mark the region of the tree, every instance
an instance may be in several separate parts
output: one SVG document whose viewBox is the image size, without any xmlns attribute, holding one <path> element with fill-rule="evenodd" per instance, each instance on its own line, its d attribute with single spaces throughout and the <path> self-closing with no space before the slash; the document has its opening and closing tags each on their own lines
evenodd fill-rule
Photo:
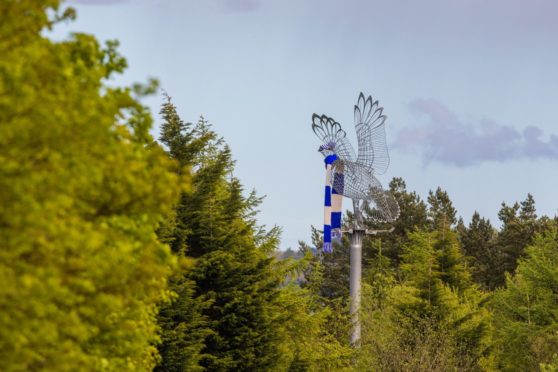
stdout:
<svg viewBox="0 0 558 372">
<path fill-rule="evenodd" d="M 169 242 L 175 252 L 188 264 L 177 271 L 171 282 L 171 287 L 177 295 L 159 314 L 163 342 L 159 347 L 163 359 L 157 369 L 166 371 L 207 369 L 212 370 L 305 370 L 337 366 L 345 360 L 346 351 L 325 328 L 331 313 L 309 289 L 304 289 L 288 278 L 298 277 L 297 272 L 302 272 L 301 262 L 275 259 L 280 230 L 276 227 L 268 230 L 256 223 L 257 207 L 263 200 L 253 191 L 245 197 L 240 181 L 232 175 L 234 166 L 230 150 L 202 117 L 195 125 L 181 120 L 168 96 L 161 112 L 164 120 L 160 139 L 167 148 L 169 156 L 183 166 L 181 173 L 186 174 L 191 170 L 192 188 L 185 191 L 160 233 L 160 239 Z"/>
<path fill-rule="evenodd" d="M 497 232 L 491 224 L 489 220 L 480 217 L 479 213 L 475 212 L 468 227 L 464 226 L 461 219 L 458 228 L 460 241 L 464 253 L 468 260 L 472 272 L 472 276 L 475 282 L 485 289 L 490 289 L 494 288 L 498 280 L 495 274 L 497 272 L 496 265 L 498 257 L 498 253 L 496 250 L 495 243 Z"/>
<path fill-rule="evenodd" d="M 204 356 L 205 339 L 212 333 L 207 318 L 201 313 L 210 304 L 195 297 L 197 283 L 187 276 L 196 262 L 188 255 L 187 243 L 188 235 L 191 230 L 185 217 L 186 206 L 185 199 L 193 192 L 192 188 L 184 188 L 179 202 L 158 231 L 159 240 L 168 244 L 179 259 L 180 264 L 169 280 L 169 287 L 173 293 L 172 299 L 161 306 L 158 316 L 158 320 L 162 342 L 158 347 L 162 360 L 155 370 L 166 371 L 191 371 L 202 370 L 200 363 Z M 212 132 L 201 136 L 191 123 L 184 123 L 180 118 L 169 96 L 164 93 L 166 101 L 163 105 L 160 113 L 164 120 L 161 129 L 160 141 L 167 147 L 169 156 L 179 164 L 176 170 L 177 174 L 190 181 L 192 174 L 192 169 L 204 146 L 215 137 Z"/>
<path fill-rule="evenodd" d="M 408 235 L 413 232 L 426 228 L 427 224 L 427 210 L 426 205 L 422 199 L 413 191 L 411 192 L 407 191 L 406 184 L 402 178 L 393 178 L 389 185 L 390 192 L 393 194 L 400 208 L 400 214 L 397 220 L 389 225 L 384 225 L 376 226 L 372 223 L 368 223 L 371 227 L 388 228 L 394 227 L 393 232 L 381 236 L 382 251 L 385 256 L 390 259 L 395 266 L 399 265 L 399 261 L 402 251 L 402 247 L 406 244 Z M 371 239 L 365 239 L 363 246 L 364 253 L 375 250 L 377 243 L 371 244 Z"/>
<path fill-rule="evenodd" d="M 77 33 L 67 40 L 55 43 L 41 34 L 58 20 L 72 18 L 72 10 L 62 11 L 56 0 L 22 1 L 9 0 L 1 2 L 0 45 L 0 141 L 0 237 L 2 244 L 0 259 L 0 277 L 4 284 L 0 290 L 0 370 L 151 370 L 158 359 L 154 345 L 158 341 L 155 318 L 157 303 L 168 298 L 166 281 L 175 262 L 168 247 L 156 239 L 155 230 L 178 196 L 178 179 L 174 171 L 175 165 L 152 140 L 148 132 L 152 121 L 146 108 L 139 103 L 137 95 L 152 91 L 154 86 L 115 88 L 106 84 L 107 79 L 125 69 L 127 63 L 116 51 L 117 42 L 109 42 L 102 48 L 92 36 Z"/>
<path fill-rule="evenodd" d="M 457 222 L 456 217 L 456 211 L 446 191 L 443 191 L 439 186 L 434 193 L 431 189 L 429 192 L 428 201 L 429 206 L 428 213 L 428 221 L 429 221 L 431 230 L 447 229 L 453 226 Z"/>
<path fill-rule="evenodd" d="M 298 371 L 317 371 L 332 370 L 339 371 L 348 370 L 351 363 L 351 357 L 353 353 L 346 340 L 349 334 L 345 333 L 343 343 L 339 342 L 335 333 L 330 331 L 333 322 L 338 318 L 331 308 L 323 305 L 320 297 L 314 295 L 311 288 L 302 288 L 294 283 L 289 283 L 281 292 L 279 301 L 283 310 L 282 314 L 284 327 L 283 331 L 284 345 L 280 352 L 287 361 L 279 370 Z M 303 267 L 308 262 L 302 262 Z"/>
<path fill-rule="evenodd" d="M 194 371 L 203 370 L 200 363 L 205 356 L 202 351 L 205 346 L 205 339 L 213 333 L 209 326 L 207 318 L 203 316 L 202 312 L 209 304 L 194 297 L 195 291 L 195 282 L 186 275 L 192 270 L 192 261 L 187 259 L 183 254 L 179 254 L 181 264 L 169 281 L 169 287 L 172 292 L 171 300 L 161 306 L 158 316 L 158 323 L 160 327 L 161 343 L 157 346 L 162 359 L 155 370 L 160 371 Z"/>
<path fill-rule="evenodd" d="M 398 219 L 396 220 L 395 225 L 396 231 L 401 230 L 399 235 L 403 236 L 410 232 L 419 230 L 425 227 L 427 223 L 427 211 L 425 203 L 421 199 L 414 191 L 410 192 L 407 190 L 405 181 L 401 178 L 393 178 L 389 185 L 390 192 L 395 196 L 401 211 Z"/>
<path fill-rule="evenodd" d="M 359 355 L 359 363 L 370 368 L 389 371 L 412 370 L 424 371 L 439 370 L 476 370 L 490 367 L 490 352 L 491 338 L 489 313 L 480 306 L 485 297 L 472 284 L 460 253 L 455 232 L 447 230 L 443 233 L 439 231 L 430 233 L 424 232 L 411 233 L 404 249 L 401 266 L 403 281 L 398 283 L 392 280 L 382 282 L 390 284 L 387 298 L 381 302 L 376 301 L 370 302 L 376 295 L 364 300 L 363 331 L 362 351 Z M 372 288 L 377 284 L 372 283 L 368 288 Z"/>
<path fill-rule="evenodd" d="M 312 244 L 317 248 L 311 249 L 305 242 L 300 242 L 299 250 L 303 255 L 311 257 L 303 272 L 304 279 L 301 284 L 303 288 L 309 289 L 323 307 L 328 309 L 327 333 L 334 335 L 339 344 L 348 346 L 349 342 L 350 319 L 349 310 L 349 244 L 348 237 L 344 236 L 340 244 L 336 243 L 331 254 L 326 254 L 321 251 L 323 242 L 321 232 L 312 226 Z"/>
<path fill-rule="evenodd" d="M 439 264 L 440 272 L 440 278 L 442 282 L 452 289 L 462 293 L 470 289 L 473 285 L 470 273 L 466 263 L 466 259 L 462 254 L 457 235 L 454 231 L 448 230 L 436 232 L 436 241 L 433 246 L 437 252 L 437 260 Z"/>
<path fill-rule="evenodd" d="M 505 371 L 520 370 L 538 370 L 540 364 L 556 364 L 554 355 L 558 346 L 558 313 L 556 309 L 558 298 L 558 231 L 555 226 L 537 235 L 525 251 L 525 257 L 521 258 L 514 276 L 507 274 L 506 279 L 506 287 L 496 291 L 491 304 L 495 314 L 494 318 L 496 325 L 496 357 L 498 368 Z"/>
<path fill-rule="evenodd" d="M 538 221 L 535 212 L 535 202 L 532 195 L 528 194 L 527 198 L 521 203 L 515 203 L 511 207 L 502 202 L 502 207 L 498 214 L 499 219 L 502 221 L 503 225 L 495 243 L 495 250 L 497 255 L 494 273 L 493 288 L 503 286 L 505 282 L 505 273 L 514 274 L 519 259 L 523 257 L 525 248 L 530 244 L 535 234 L 545 226 L 545 221 Z"/>
</svg>

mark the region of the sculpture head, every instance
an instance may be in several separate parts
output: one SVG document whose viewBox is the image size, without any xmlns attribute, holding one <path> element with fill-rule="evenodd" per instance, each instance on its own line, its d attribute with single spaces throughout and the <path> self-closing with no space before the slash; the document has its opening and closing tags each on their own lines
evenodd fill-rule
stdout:
<svg viewBox="0 0 558 372">
<path fill-rule="evenodd" d="M 331 142 L 328 142 L 328 143 L 321 145 L 318 150 L 324 157 L 326 157 L 330 155 L 335 154 L 335 143 Z"/>
</svg>

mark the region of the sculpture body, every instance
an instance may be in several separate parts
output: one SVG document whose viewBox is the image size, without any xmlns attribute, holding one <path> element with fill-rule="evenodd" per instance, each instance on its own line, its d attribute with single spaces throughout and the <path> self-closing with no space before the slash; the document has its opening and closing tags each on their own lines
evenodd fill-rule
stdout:
<svg viewBox="0 0 558 372">
<path fill-rule="evenodd" d="M 332 188 L 336 190 L 342 190 L 342 195 L 355 201 L 355 205 L 363 208 L 373 220 L 387 222 L 396 220 L 399 214 L 399 208 L 397 202 L 388 192 L 384 191 L 381 184 L 375 175 L 385 173 L 389 165 L 389 158 L 385 136 L 385 121 L 386 117 L 383 113 L 383 108 L 379 107 L 378 101 L 374 101 L 371 96 L 367 98 L 361 93 L 354 108 L 355 126 L 358 144 L 358 155 L 354 150 L 340 124 L 330 117 L 314 114 L 312 118 L 312 127 L 314 132 L 323 143 L 319 150 L 326 158 L 334 154 L 337 158 L 331 165 L 331 171 L 333 175 L 343 175 L 343 177 L 331 177 Z M 356 210 L 356 216 L 361 215 Z"/>
</svg>

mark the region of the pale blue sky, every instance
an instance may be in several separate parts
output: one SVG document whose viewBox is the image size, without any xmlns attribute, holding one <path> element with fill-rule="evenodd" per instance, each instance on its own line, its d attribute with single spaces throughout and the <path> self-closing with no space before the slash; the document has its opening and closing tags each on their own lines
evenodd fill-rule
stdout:
<svg viewBox="0 0 558 372">
<path fill-rule="evenodd" d="M 402 176 L 410 189 L 425 197 L 429 189 L 440 186 L 448 191 L 460 215 L 468 222 L 475 209 L 495 223 L 501 201 L 511 202 L 524 199 L 529 191 L 535 196 L 539 214 L 555 215 L 558 209 L 557 185 L 558 133 L 556 117 L 558 113 L 558 2 L 548 0 L 436 1 L 387 0 L 383 1 L 283 0 L 75 0 L 70 2 L 78 11 L 78 21 L 55 29 L 57 39 L 74 30 L 92 33 L 102 40 L 118 39 L 130 67 L 119 83 L 145 80 L 150 76 L 157 77 L 175 102 L 184 120 L 195 121 L 202 113 L 230 145 L 237 162 L 236 173 L 246 187 L 267 195 L 260 217 L 262 223 L 284 227 L 282 248 L 296 247 L 298 239 L 309 240 L 310 225 L 322 225 L 323 162 L 317 151 L 319 144 L 310 129 L 311 113 L 324 113 L 337 119 L 353 139 L 352 107 L 360 90 L 379 99 L 387 115 L 387 135 L 391 150 L 391 167 L 381 180 L 386 185 L 393 176 Z M 145 101 L 158 113 L 160 96 Z"/>
</svg>

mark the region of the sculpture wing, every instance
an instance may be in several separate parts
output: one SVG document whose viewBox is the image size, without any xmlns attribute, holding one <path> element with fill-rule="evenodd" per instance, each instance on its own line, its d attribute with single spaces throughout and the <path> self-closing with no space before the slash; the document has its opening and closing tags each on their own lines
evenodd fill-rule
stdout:
<svg viewBox="0 0 558 372">
<path fill-rule="evenodd" d="M 371 220 L 375 222 L 393 222 L 399 217 L 400 213 L 399 205 L 393 195 L 388 190 L 383 190 L 378 180 L 378 185 L 370 188 L 370 197 L 368 201 L 364 203 L 364 209 Z"/>
<path fill-rule="evenodd" d="M 379 102 L 373 100 L 371 96 L 365 98 L 362 92 L 360 94 L 357 103 L 354 107 L 355 126 L 358 142 L 358 151 L 357 162 L 372 168 L 374 174 L 384 174 L 388 168 L 390 160 L 387 147 L 385 131 L 385 123 L 386 117 L 383 113 L 383 108 L 379 106 Z"/>
<path fill-rule="evenodd" d="M 324 145 L 331 143 L 335 146 L 335 152 L 339 158 L 343 160 L 354 161 L 355 157 L 355 152 L 352 146 L 346 137 L 346 132 L 341 127 L 341 125 L 332 118 L 322 115 L 313 114 L 312 119 L 312 128 L 317 137 L 321 140 Z"/>
</svg>

